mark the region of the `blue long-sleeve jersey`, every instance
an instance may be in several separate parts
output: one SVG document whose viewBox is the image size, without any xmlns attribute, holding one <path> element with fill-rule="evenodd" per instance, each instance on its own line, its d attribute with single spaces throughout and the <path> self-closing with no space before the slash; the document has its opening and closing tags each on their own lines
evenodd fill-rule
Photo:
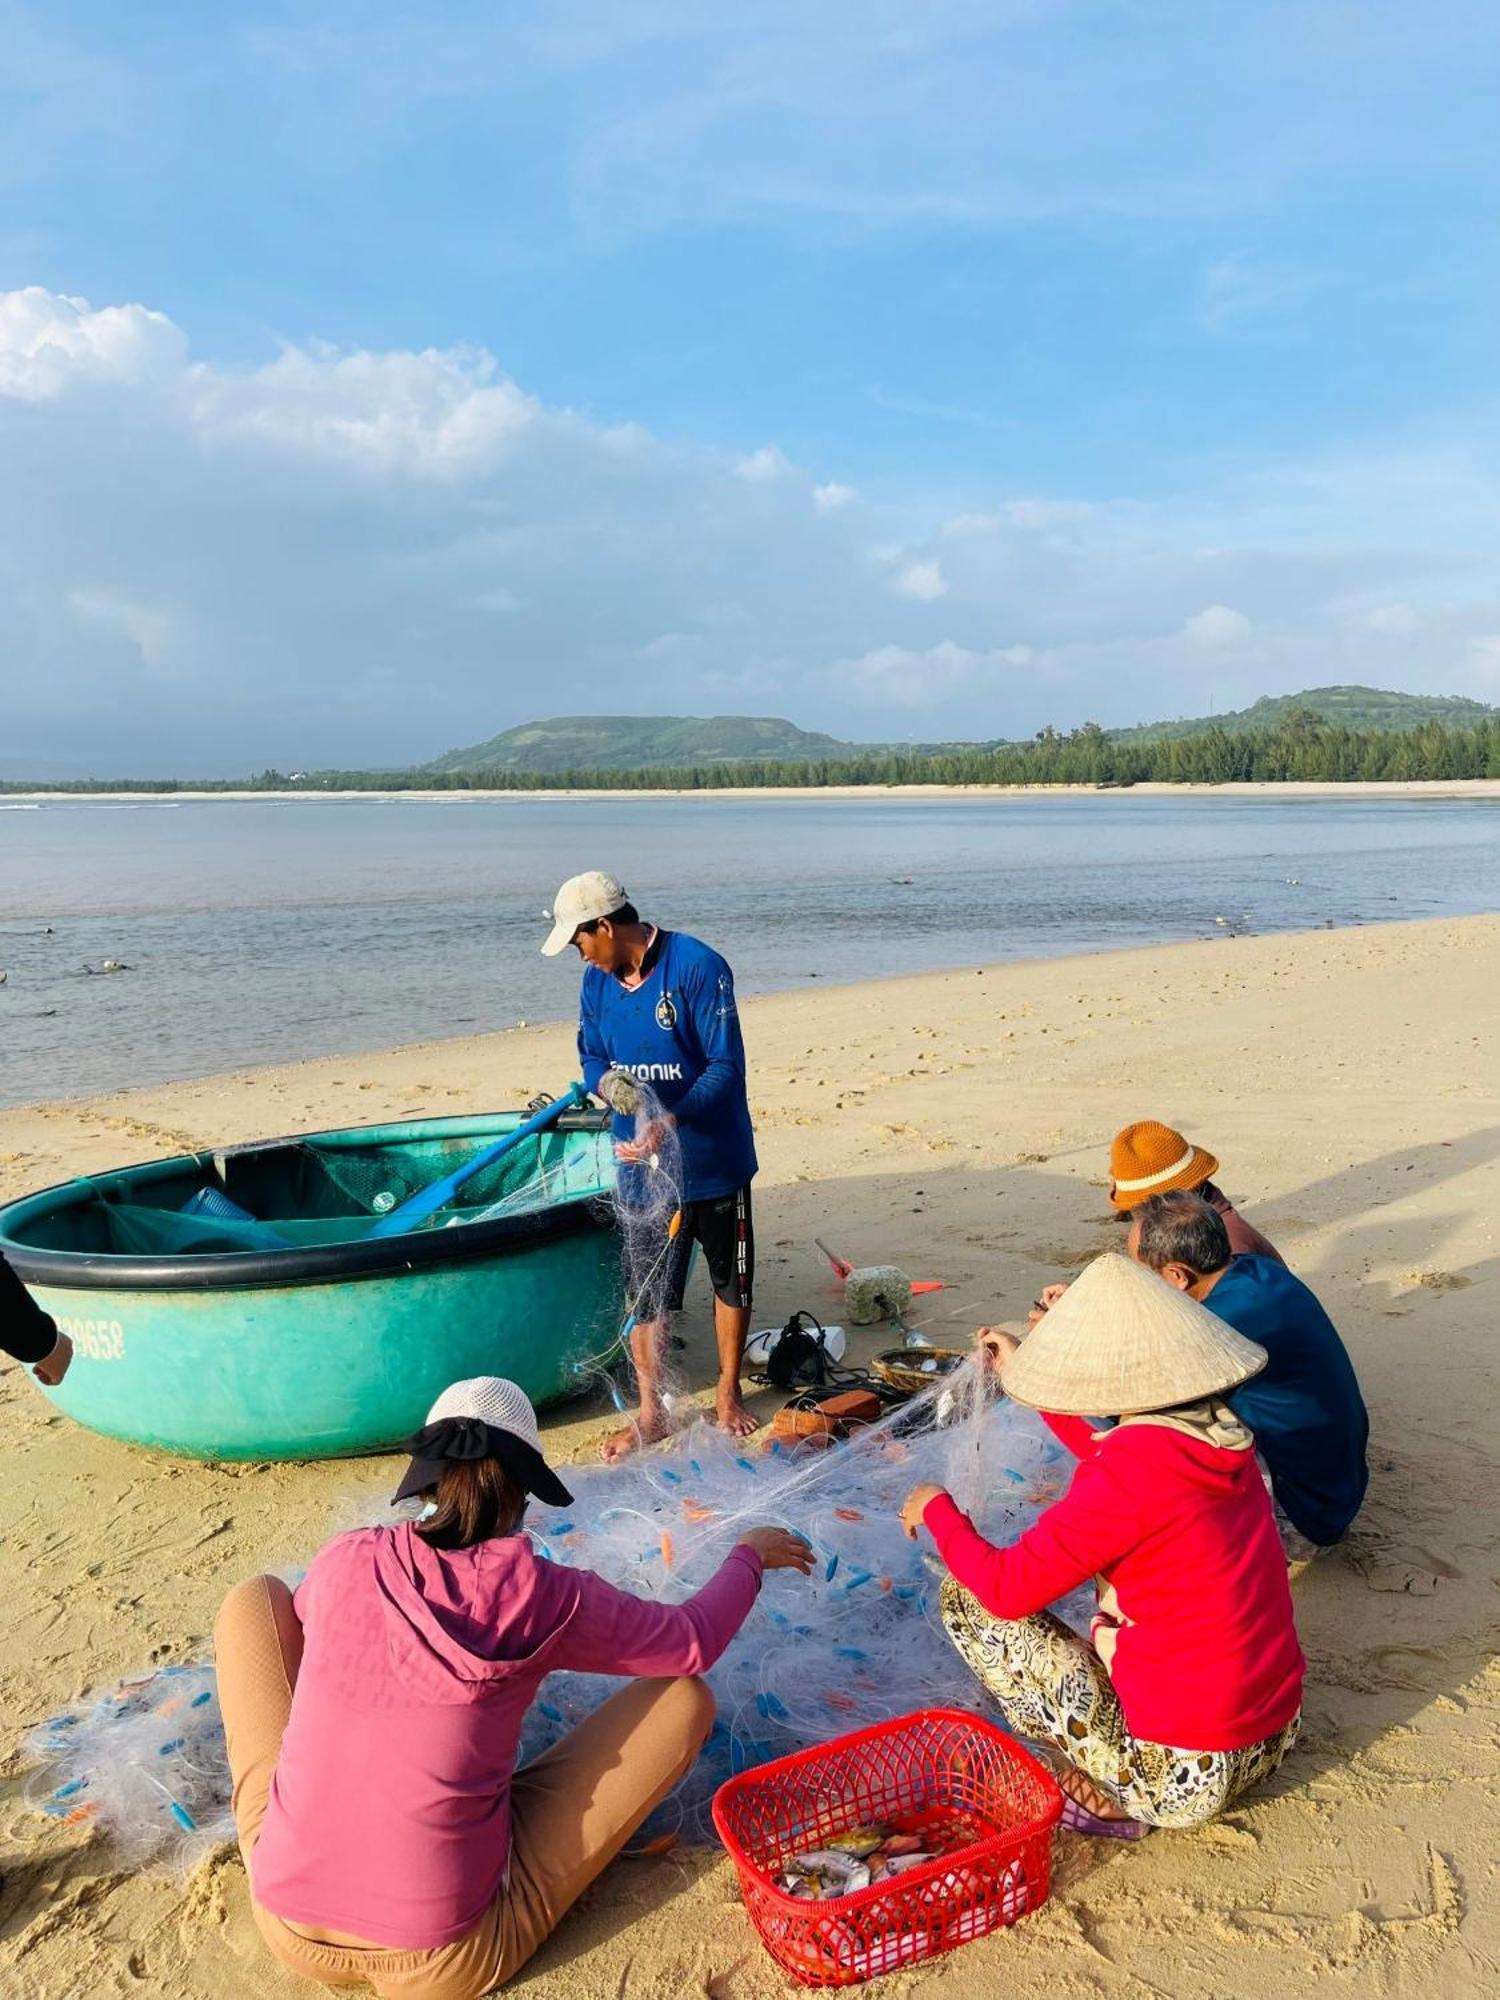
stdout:
<svg viewBox="0 0 1500 2000">
<path fill-rule="evenodd" d="M 1316 1544 L 1327 1546 L 1340 1541 L 1360 1508 L 1367 1486 L 1368 1419 L 1352 1363 L 1331 1321 L 1311 1290 L 1280 1263 L 1258 1255 L 1236 1256 L 1205 1299 L 1208 1308 L 1246 1338 L 1265 1347 L 1269 1358 L 1264 1370 L 1229 1393 L 1226 1399 L 1255 1436 L 1256 1447 L 1269 1469 L 1276 1498 L 1296 1529 Z"/>
<path fill-rule="evenodd" d="M 652 968 L 639 987 L 631 989 L 592 965 L 585 968 L 581 987 L 578 1043 L 584 1081 L 593 1091 L 608 1068 L 624 1069 L 649 1085 L 678 1123 L 684 1201 L 708 1200 L 732 1193 L 749 1182 L 758 1169 L 746 1090 L 745 1057 L 731 970 L 724 959 L 703 942 L 684 934 L 660 931 Z M 627 1140 L 633 1135 L 633 1120 L 615 1118 L 616 1137 Z"/>
</svg>

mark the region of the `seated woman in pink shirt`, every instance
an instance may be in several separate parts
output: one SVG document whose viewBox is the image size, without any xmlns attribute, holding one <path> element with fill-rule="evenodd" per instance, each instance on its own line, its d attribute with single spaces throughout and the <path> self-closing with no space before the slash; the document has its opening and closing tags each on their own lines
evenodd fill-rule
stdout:
<svg viewBox="0 0 1500 2000">
<path fill-rule="evenodd" d="M 811 1551 L 802 1538 L 776 1527 L 749 1530 L 702 1591 L 678 1606 L 642 1601 L 591 1573 L 543 1560 L 520 1529 L 527 1494 L 561 1507 L 571 1496 L 542 1457 L 533 1406 L 514 1382 L 478 1377 L 452 1386 L 432 1408 L 396 1497 L 429 1496 L 421 1521 L 340 1534 L 318 1554 L 294 1597 L 276 1578 L 258 1577 L 231 1591 L 215 1627 L 216 1666 L 233 1786 L 233 1808 L 258 1928 L 277 1959 L 325 1985 L 370 1984 L 378 1994 L 468 2000 L 510 1979 L 695 1760 L 713 1724 L 713 1699 L 702 1681 L 754 1605 L 764 1568 L 810 1569 Z M 544 1675 L 562 1669 L 641 1677 L 517 1774 L 514 1769 L 522 1721 Z"/>
<path fill-rule="evenodd" d="M 926 1525 L 949 1572 L 940 1590 L 942 1617 L 953 1643 L 997 1701 L 1011 1730 L 1058 1753 L 1066 1823 L 1087 1832 L 1133 1837 L 1152 1827 L 1183 1828 L 1211 1819 L 1279 1766 L 1298 1735 L 1305 1664 L 1296 1637 L 1285 1559 L 1251 1436 L 1222 1397 L 1265 1365 L 1266 1351 L 1132 1260 L 1108 1254 L 1087 1269 L 1024 1342 L 989 1328 L 979 1337 L 1000 1365 L 1005 1393 L 1037 1410 L 1079 1461 L 1067 1492 L 1008 1548 L 988 1543 L 942 1488 L 919 1486 L 901 1511 L 909 1535 Z M 1099 1601 L 1089 1644 L 1046 1608 L 1093 1578 Z"/>
</svg>

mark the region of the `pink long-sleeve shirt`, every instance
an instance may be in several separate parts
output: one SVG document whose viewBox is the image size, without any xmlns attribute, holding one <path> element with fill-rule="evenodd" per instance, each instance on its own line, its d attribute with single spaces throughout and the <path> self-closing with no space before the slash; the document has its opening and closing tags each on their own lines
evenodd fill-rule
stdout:
<svg viewBox="0 0 1500 2000">
<path fill-rule="evenodd" d="M 342 1534 L 320 1552 L 294 1598 L 306 1644 L 264 1824 L 250 1864 L 255 1900 L 285 1921 L 348 1934 L 374 1945 L 415 1951 L 454 1942 L 476 1925 L 504 1879 L 510 1845 L 510 1785 L 523 1718 L 543 1676 L 562 1669 L 613 1675 L 695 1675 L 711 1668 L 742 1623 L 758 1594 L 762 1566 L 754 1551 L 739 1545 L 697 1595 L 674 1607 L 637 1598 L 591 1573 L 546 1561 L 518 1534 L 457 1551 L 435 1551 L 406 1525 Z"/>
<path fill-rule="evenodd" d="M 1129 1728 L 1141 1739 L 1199 1751 L 1227 1751 L 1256 1745 L 1288 1724 L 1299 1711 L 1305 1664 L 1296 1636 L 1286 1566 L 1268 1495 L 1253 1450 L 1231 1450 L 1162 1426 L 1135 1422 L 1097 1433 L 1083 1418 L 1045 1416 L 1046 1423 L 1080 1460 L 1067 1493 L 1008 1548 L 988 1543 L 945 1492 L 930 1500 L 922 1515 L 950 1572 L 998 1619 L 1032 1616 L 1095 1576 L 1110 1587 L 1119 1627 L 1109 1671 Z"/>
</svg>

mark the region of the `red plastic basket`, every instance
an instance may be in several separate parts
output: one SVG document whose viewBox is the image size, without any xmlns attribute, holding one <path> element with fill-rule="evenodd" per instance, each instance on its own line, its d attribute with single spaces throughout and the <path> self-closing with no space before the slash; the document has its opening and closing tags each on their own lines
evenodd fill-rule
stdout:
<svg viewBox="0 0 1500 2000">
<path fill-rule="evenodd" d="M 741 1774 L 720 1787 L 712 1806 L 715 1826 L 738 1871 L 747 1911 L 766 1948 L 783 1968 L 806 1986 L 846 1986 L 935 1957 L 1040 1908 L 1050 1891 L 1053 1831 L 1062 1811 L 1062 1792 L 1040 1763 L 991 1722 L 962 1710 L 935 1709 L 893 1719 Z M 932 1861 L 838 1899 L 802 1901 L 781 1888 L 778 1878 L 793 1855 L 826 1846 L 840 1834 L 871 1824 L 922 1832 L 940 1849 Z"/>
</svg>

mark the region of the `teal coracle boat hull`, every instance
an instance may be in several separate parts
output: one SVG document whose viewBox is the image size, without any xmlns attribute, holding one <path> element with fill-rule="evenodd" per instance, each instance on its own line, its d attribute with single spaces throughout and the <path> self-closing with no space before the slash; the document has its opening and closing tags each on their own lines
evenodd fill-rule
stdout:
<svg viewBox="0 0 1500 2000">
<path fill-rule="evenodd" d="M 60 1410 L 92 1430 L 172 1454 L 223 1460 L 311 1459 L 383 1450 L 419 1428 L 432 1401 L 453 1380 L 483 1372 L 514 1378 L 539 1406 L 577 1393 L 616 1347 L 624 1304 L 613 1216 L 614 1162 L 605 1116 L 575 1111 L 529 1139 L 456 1197 L 463 1203 L 413 1233 L 369 1240 L 374 1219 L 525 1120 L 519 1112 L 336 1131 L 146 1164 L 63 1184 L 0 1208 L 0 1251 L 73 1340 L 76 1358 L 63 1385 L 47 1392 Z"/>
</svg>

